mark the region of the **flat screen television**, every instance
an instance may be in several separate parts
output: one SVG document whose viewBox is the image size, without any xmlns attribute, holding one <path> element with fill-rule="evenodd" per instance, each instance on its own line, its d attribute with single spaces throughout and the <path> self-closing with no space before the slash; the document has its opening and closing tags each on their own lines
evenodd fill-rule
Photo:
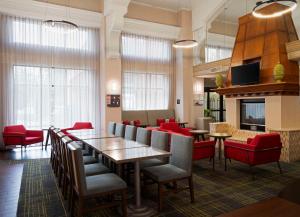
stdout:
<svg viewBox="0 0 300 217">
<path fill-rule="evenodd" d="M 260 71 L 260 63 L 258 62 L 254 62 L 256 63 L 245 64 L 240 66 L 232 67 L 231 70 L 232 85 L 240 85 L 257 84 L 259 83 Z"/>
</svg>

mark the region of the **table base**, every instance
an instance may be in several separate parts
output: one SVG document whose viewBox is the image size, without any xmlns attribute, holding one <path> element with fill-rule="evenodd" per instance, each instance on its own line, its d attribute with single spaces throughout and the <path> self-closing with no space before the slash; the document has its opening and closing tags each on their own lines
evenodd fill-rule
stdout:
<svg viewBox="0 0 300 217">
<path fill-rule="evenodd" d="M 157 210 L 152 208 L 148 206 L 141 205 L 140 207 L 136 207 L 135 205 L 129 205 L 128 210 L 128 216 L 131 217 L 149 217 L 153 216 L 157 214 Z M 154 207 L 156 207 L 155 204 Z"/>
</svg>

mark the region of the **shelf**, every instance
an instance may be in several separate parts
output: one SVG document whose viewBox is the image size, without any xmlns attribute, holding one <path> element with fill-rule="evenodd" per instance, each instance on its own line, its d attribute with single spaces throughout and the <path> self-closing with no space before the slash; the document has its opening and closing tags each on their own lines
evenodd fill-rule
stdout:
<svg viewBox="0 0 300 217">
<path fill-rule="evenodd" d="M 230 86 L 230 87 L 214 89 L 214 91 L 229 98 L 232 97 L 242 97 L 263 96 L 285 95 L 292 96 L 299 95 L 299 85 L 295 83 L 291 83 L 281 82 L 282 83 L 277 83 L 259 84 L 255 85 L 237 86 Z"/>
</svg>

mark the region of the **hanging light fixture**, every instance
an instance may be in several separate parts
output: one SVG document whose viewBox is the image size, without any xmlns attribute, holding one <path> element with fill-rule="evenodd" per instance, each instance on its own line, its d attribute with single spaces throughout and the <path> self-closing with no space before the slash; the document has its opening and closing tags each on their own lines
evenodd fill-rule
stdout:
<svg viewBox="0 0 300 217">
<path fill-rule="evenodd" d="M 296 9 L 297 5 L 297 0 L 265 0 L 261 1 L 258 1 L 253 9 L 252 13 L 254 17 L 266 19 L 271 18 L 278 17 L 290 12 L 291 12 Z M 282 3 L 282 5 L 286 6 L 286 8 L 272 13 L 270 14 L 266 14 L 259 12 L 258 11 L 268 5 L 272 4 L 273 3 Z"/>
<path fill-rule="evenodd" d="M 176 48 L 193 48 L 197 46 L 198 46 L 198 42 L 196 40 L 188 38 L 186 38 L 177 40 L 173 43 L 173 47 Z M 177 0 L 177 6 L 178 10 L 180 8 L 179 5 L 180 1 L 178 2 Z M 189 6 L 191 6 L 191 1 L 189 1 Z"/>
<path fill-rule="evenodd" d="M 71 31 L 76 30 L 78 29 L 78 25 L 70 21 L 62 20 L 58 20 L 48 19 L 43 22 L 44 25 L 50 29 L 57 28 L 62 28 L 67 30 L 67 32 Z M 70 20 L 70 1 L 68 1 L 68 6 L 66 6 L 66 17 L 69 17 Z M 47 10 L 48 8 L 47 6 L 46 13 L 47 15 Z M 48 2 L 49 1 L 45 2 L 48 3 Z"/>
</svg>

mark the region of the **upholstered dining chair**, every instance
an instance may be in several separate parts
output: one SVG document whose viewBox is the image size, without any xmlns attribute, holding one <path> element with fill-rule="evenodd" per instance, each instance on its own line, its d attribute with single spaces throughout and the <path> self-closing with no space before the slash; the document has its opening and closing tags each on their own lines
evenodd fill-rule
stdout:
<svg viewBox="0 0 300 217">
<path fill-rule="evenodd" d="M 166 151 L 168 147 L 168 133 L 160 131 L 154 130 L 153 130 L 151 134 L 151 144 L 150 142 L 151 147 L 159 149 L 164 150 Z M 140 162 L 140 167 L 142 168 L 154 166 L 162 165 L 167 163 L 167 159 L 169 158 L 160 159 L 162 158 L 154 158 L 150 159 L 147 159 Z"/>
<path fill-rule="evenodd" d="M 150 141 L 151 131 L 145 128 L 138 127 L 137 129 L 136 140 L 139 143 L 147 145 L 150 145 Z"/>
<path fill-rule="evenodd" d="M 120 123 L 116 123 L 115 136 L 120 137 L 124 137 L 125 133 L 125 125 Z"/>
<path fill-rule="evenodd" d="M 134 126 L 130 125 L 126 125 L 125 130 L 125 134 L 124 138 L 127 140 L 134 140 L 132 141 L 136 140 L 136 136 L 137 128 Z"/>
<path fill-rule="evenodd" d="M 192 174 L 192 163 L 193 145 L 193 141 L 192 137 L 189 137 L 178 135 L 173 134 L 171 138 L 171 156 L 168 164 L 157 166 L 147 167 L 142 170 L 144 175 L 150 178 L 158 184 L 158 210 L 161 211 L 162 207 L 162 199 L 165 193 L 166 193 L 163 189 L 163 185 L 170 183 L 173 183 L 174 187 L 173 186 L 172 191 L 176 193 L 183 190 L 189 190 L 190 194 L 191 202 L 194 202 L 194 194 Z M 177 180 L 188 180 L 188 187 L 177 188 Z"/>
<path fill-rule="evenodd" d="M 90 208 L 87 207 L 85 203 L 87 199 L 96 198 L 107 196 L 112 196 L 116 194 L 121 194 L 122 198 L 121 202 L 122 208 L 123 216 L 127 216 L 127 185 L 121 178 L 114 174 L 110 173 L 86 177 L 84 170 L 83 158 L 82 157 L 81 148 L 75 143 L 73 142 L 68 144 L 68 148 L 71 154 L 71 166 L 72 170 L 71 177 L 73 186 L 72 208 L 76 207 L 75 206 L 75 201 L 77 204 L 77 216 L 82 217 L 86 212 L 93 211 L 98 208 L 104 208 L 121 205 L 119 201 L 110 201 L 105 204 L 98 205 L 97 207 L 94 206 Z M 73 208 L 70 216 L 74 216 Z"/>
<path fill-rule="evenodd" d="M 115 122 L 109 122 L 108 125 L 108 133 L 112 135 L 114 135 L 115 134 L 116 124 Z"/>
</svg>

